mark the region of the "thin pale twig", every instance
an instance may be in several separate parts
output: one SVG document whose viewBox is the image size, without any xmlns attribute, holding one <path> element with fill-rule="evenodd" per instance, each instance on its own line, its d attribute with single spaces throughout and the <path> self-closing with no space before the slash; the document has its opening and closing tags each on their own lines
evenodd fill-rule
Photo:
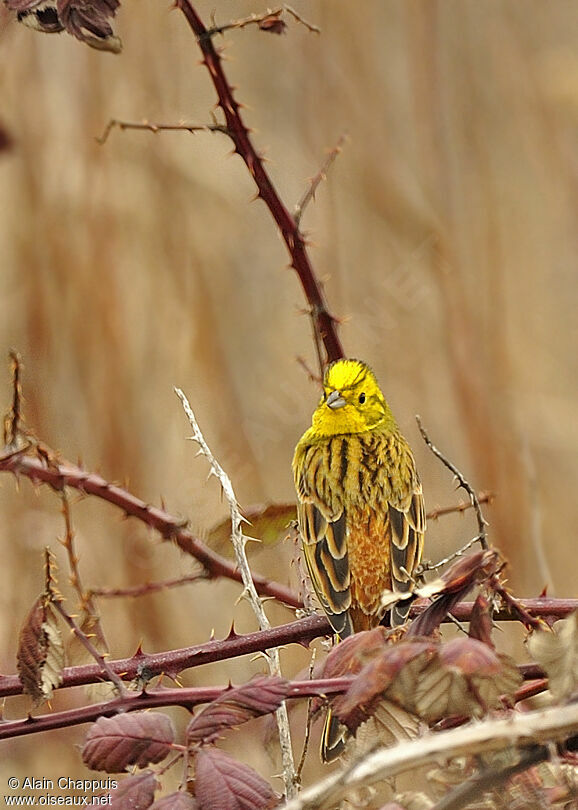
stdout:
<svg viewBox="0 0 578 810">
<path fill-rule="evenodd" d="M 488 549 L 488 543 L 486 535 L 486 526 L 488 525 L 483 515 L 478 497 L 475 491 L 461 472 L 431 441 L 422 423 L 420 415 L 416 415 L 416 420 L 421 434 L 426 444 L 435 456 L 451 471 L 458 481 L 458 486 L 462 488 L 468 493 L 475 511 L 478 525 L 478 540 L 483 549 Z"/>
<path fill-rule="evenodd" d="M 477 535 L 471 539 L 459 549 L 453 552 L 453 553 L 434 564 L 429 562 L 422 562 L 416 571 L 416 575 L 421 575 L 428 571 L 435 571 L 447 565 L 457 558 L 464 555 L 475 543 L 480 541 L 480 536 Z"/>
<path fill-rule="evenodd" d="M 146 121 L 140 122 L 134 122 L 124 121 L 117 119 L 110 119 L 105 128 L 101 136 L 96 137 L 96 141 L 102 146 L 107 140 L 113 128 L 117 128 L 122 131 L 131 129 L 134 130 L 143 130 L 151 132 L 155 134 L 161 131 L 185 131 L 190 133 L 201 132 L 220 132 L 227 135 L 229 134 L 227 127 L 221 124 L 203 125 L 187 124 L 182 122 L 177 124 L 169 124 L 155 123 Z"/>
<path fill-rule="evenodd" d="M 175 388 L 175 392 L 180 400 L 193 432 L 192 439 L 198 445 L 200 454 L 205 456 L 210 466 L 211 473 L 219 482 L 230 509 L 231 519 L 231 538 L 246 594 L 256 616 L 261 630 L 268 630 L 271 626 L 255 587 L 245 551 L 246 540 L 242 531 L 243 517 L 230 479 L 212 453 L 200 429 L 193 411 L 182 389 Z M 276 713 L 282 758 L 286 793 L 288 798 L 295 796 L 297 789 L 297 780 L 293 757 L 287 707 L 284 701 Z M 265 653 L 271 674 L 278 677 L 282 677 L 279 652 L 278 648 L 272 648 Z"/>
<path fill-rule="evenodd" d="M 89 638 L 81 629 L 63 607 L 63 599 L 55 597 L 52 602 L 54 606 L 64 620 L 69 626 L 74 634 L 79 640 L 90 654 L 105 672 L 109 679 L 115 686 L 118 692 L 121 697 L 126 697 L 127 690 L 121 679 L 109 665 L 105 658 L 92 643 Z"/>
<path fill-rule="evenodd" d="M 136 586 L 121 588 L 92 588 L 87 592 L 91 596 L 96 596 L 104 598 L 129 597 L 138 597 L 148 595 L 152 593 L 201 581 L 205 581 L 209 578 L 204 570 L 197 573 L 188 575 L 177 578 L 161 581 L 153 582 L 147 582 Z"/>
<path fill-rule="evenodd" d="M 91 629 L 95 634 L 104 650 L 108 651 L 109 647 L 103 632 L 96 606 L 90 592 L 85 590 L 82 583 L 79 565 L 79 557 L 75 548 L 75 535 L 72 522 L 69 499 L 65 487 L 60 492 L 62 504 L 62 511 L 65 523 L 65 537 L 59 541 L 66 551 L 70 570 L 69 581 L 78 596 L 80 608 L 85 614 Z"/>
<path fill-rule="evenodd" d="M 293 216 L 296 225 L 298 228 L 307 205 L 315 198 L 315 194 L 321 182 L 325 180 L 328 172 L 331 166 L 341 152 L 344 143 L 346 139 L 346 135 L 342 134 L 333 148 L 328 152 L 327 156 L 320 169 L 315 176 L 311 178 L 308 187 L 301 198 L 295 206 Z"/>
<path fill-rule="evenodd" d="M 22 402 L 21 371 L 22 365 L 20 356 L 18 352 L 14 350 L 10 350 L 9 355 L 12 365 L 12 389 L 13 395 L 10 409 L 6 415 L 4 421 L 4 444 L 6 448 L 16 449 L 21 433 L 21 424 L 22 420 L 21 411 Z"/>
<path fill-rule="evenodd" d="M 307 21 L 290 6 L 285 4 L 273 10 L 269 10 L 260 14 L 252 14 L 247 17 L 221 24 L 217 24 L 212 20 L 213 25 L 204 32 L 203 37 L 208 38 L 221 34 L 229 30 L 235 30 L 242 29 L 250 25 L 256 25 L 268 30 L 264 25 L 270 21 L 274 22 L 279 21 L 278 25 L 285 29 L 285 23 L 280 20 L 284 12 L 288 13 L 298 22 L 310 31 L 314 33 L 320 33 L 320 28 Z M 282 30 L 277 31 L 275 26 L 275 33 L 282 33 Z"/>
<path fill-rule="evenodd" d="M 472 501 L 461 501 L 457 504 L 444 507 L 437 507 L 427 512 L 426 517 L 429 520 L 437 520 L 441 517 L 451 514 L 458 513 L 462 513 L 474 507 Z M 492 504 L 496 493 L 483 491 L 478 493 L 478 500 L 480 504 Z"/>
<path fill-rule="evenodd" d="M 302 773 L 305 763 L 309 745 L 311 730 L 313 716 L 312 707 L 313 703 L 310 697 L 307 702 L 307 710 L 305 730 L 303 745 L 300 760 L 297 768 L 296 775 L 299 784 L 301 784 Z M 314 668 L 316 656 L 316 650 L 315 647 L 312 651 L 311 659 L 309 665 L 309 680 L 313 679 Z"/>
</svg>

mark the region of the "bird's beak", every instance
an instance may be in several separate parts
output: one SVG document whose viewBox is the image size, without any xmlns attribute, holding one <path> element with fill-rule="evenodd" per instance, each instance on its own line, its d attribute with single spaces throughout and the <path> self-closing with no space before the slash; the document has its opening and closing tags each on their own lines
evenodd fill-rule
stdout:
<svg viewBox="0 0 578 810">
<path fill-rule="evenodd" d="M 346 400 L 344 399 L 339 391 L 332 391 L 327 398 L 326 402 L 327 406 L 333 409 L 338 409 L 346 405 Z"/>
</svg>

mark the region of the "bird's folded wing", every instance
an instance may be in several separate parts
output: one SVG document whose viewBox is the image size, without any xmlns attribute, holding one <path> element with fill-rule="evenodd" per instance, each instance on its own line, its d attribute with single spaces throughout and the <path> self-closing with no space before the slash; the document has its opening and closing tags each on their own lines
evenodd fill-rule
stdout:
<svg viewBox="0 0 578 810">
<path fill-rule="evenodd" d="M 350 572 L 347 552 L 346 531 L 346 517 L 344 511 L 335 521 L 329 521 L 314 503 L 300 503 L 299 508 L 299 523 L 303 541 L 302 546 L 304 555 L 315 592 L 335 632 L 342 638 L 351 634 L 352 629 L 348 611 L 351 604 L 350 581 Z"/>
</svg>

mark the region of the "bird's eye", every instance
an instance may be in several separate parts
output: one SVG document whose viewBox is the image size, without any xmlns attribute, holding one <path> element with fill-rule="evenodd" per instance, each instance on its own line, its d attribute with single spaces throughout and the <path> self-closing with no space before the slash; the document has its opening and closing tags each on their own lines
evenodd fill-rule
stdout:
<svg viewBox="0 0 578 810">
<path fill-rule="evenodd" d="M 361 404 L 365 403 L 366 399 L 366 395 L 365 393 L 361 393 L 359 396 L 359 403 Z"/>
</svg>

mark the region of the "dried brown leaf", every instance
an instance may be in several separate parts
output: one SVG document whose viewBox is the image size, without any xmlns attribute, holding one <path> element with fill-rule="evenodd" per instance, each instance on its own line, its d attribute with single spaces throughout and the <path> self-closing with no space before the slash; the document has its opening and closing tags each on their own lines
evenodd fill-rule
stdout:
<svg viewBox="0 0 578 810">
<path fill-rule="evenodd" d="M 17 12 L 18 20 L 29 27 L 45 33 L 59 33 L 65 30 L 70 34 L 94 48 L 117 53 L 121 51 L 121 42 L 114 34 L 109 21 L 115 14 L 120 4 L 119 0 L 5 0 L 7 7 Z"/>
<path fill-rule="evenodd" d="M 260 541 L 260 543 L 252 543 L 247 547 L 251 551 L 255 551 L 264 546 L 274 546 L 284 538 L 287 533 L 288 525 L 297 518 L 296 505 L 292 504 L 282 504 L 256 505 L 243 510 L 243 515 L 251 525 L 245 527 L 245 533 Z M 206 543 L 217 552 L 228 557 L 234 556 L 234 550 L 231 541 L 231 521 L 229 517 L 212 528 L 207 536 Z"/>
<path fill-rule="evenodd" d="M 469 633 L 469 637 L 480 641 L 493 648 L 494 646 L 491 636 L 493 625 L 489 602 L 483 594 L 478 594 L 473 606 L 470 618 Z"/>
<path fill-rule="evenodd" d="M 431 657 L 435 654 L 437 647 L 433 642 L 427 641 L 402 642 L 387 647 L 373 660 L 365 665 L 347 692 L 333 701 L 333 709 L 338 717 L 352 732 L 372 714 L 374 708 L 384 695 L 388 695 L 388 691 L 394 682 L 401 677 L 403 671 L 412 663 L 414 671 L 421 671 Z M 400 705 L 407 709 L 406 701 L 400 701 Z M 413 686 L 409 697 L 413 698 Z"/>
<path fill-rule="evenodd" d="M 189 794 L 182 791 L 177 791 L 166 796 L 158 800 L 151 806 L 150 810 L 198 810 L 199 805 L 195 799 Z"/>
<path fill-rule="evenodd" d="M 259 22 L 258 26 L 260 30 L 279 35 L 286 33 L 287 25 L 280 17 L 280 12 L 269 15 Z"/>
<path fill-rule="evenodd" d="M 435 722 L 445 717 L 460 715 L 471 716 L 481 716 L 491 708 L 499 707 L 501 695 L 511 696 L 520 683 L 521 677 L 513 660 L 504 655 L 499 655 L 481 641 L 469 638 L 457 638 L 440 646 L 437 656 L 430 661 L 419 678 L 415 692 L 416 712 L 429 722 Z"/>
<path fill-rule="evenodd" d="M 144 772 L 126 777 L 120 781 L 118 787 L 114 790 L 110 791 L 110 802 L 107 806 L 116 810 L 145 810 L 151 806 L 154 800 L 154 793 L 158 785 L 155 774 L 151 771 L 144 771 Z M 96 801 L 92 806 L 96 806 L 101 807 L 103 803 Z M 104 794 L 103 799 L 109 794 Z"/>
<path fill-rule="evenodd" d="M 385 747 L 390 747 L 400 742 L 408 741 L 418 736 L 421 721 L 413 714 L 387 699 L 382 699 L 375 708 L 373 715 L 356 730 L 355 738 L 350 737 L 347 743 L 347 755 L 351 754 L 353 760 L 358 760 L 362 755 L 375 749 L 377 745 Z"/>
<path fill-rule="evenodd" d="M 323 678 L 329 678 L 338 677 L 359 673 L 366 663 L 385 648 L 387 635 L 387 630 L 381 626 L 372 630 L 357 633 L 343 640 L 332 649 L 325 661 L 323 668 Z"/>
<path fill-rule="evenodd" d="M 268 784 L 256 771 L 220 750 L 210 746 L 199 750 L 195 759 L 195 794 L 200 810 L 269 810 L 277 805 L 279 798 Z"/>
<path fill-rule="evenodd" d="M 52 603 L 50 594 L 44 593 L 35 602 L 20 632 L 17 655 L 17 667 L 24 692 L 32 697 L 36 704 L 49 699 L 54 688 L 58 687 L 62 681 L 62 671 L 64 667 L 64 647 L 58 624 L 57 615 Z"/>
<path fill-rule="evenodd" d="M 214 743 L 225 729 L 236 727 L 255 717 L 276 711 L 287 696 L 290 684 L 284 678 L 266 677 L 256 677 L 246 684 L 231 689 L 209 704 L 190 721 L 187 731 L 187 743 Z"/>
<path fill-rule="evenodd" d="M 532 656 L 545 670 L 549 679 L 549 687 L 554 697 L 559 700 L 569 696 L 578 689 L 578 612 L 574 612 L 567 618 L 556 622 L 552 631 L 542 630 L 535 630 L 527 641 L 528 648 Z"/>
<path fill-rule="evenodd" d="M 102 717 L 93 724 L 86 737 L 82 752 L 82 760 L 89 768 L 114 773 L 120 772 L 132 765 L 139 767 L 158 762 L 165 758 L 171 750 L 175 734 L 172 722 L 168 716 L 159 712 L 140 712 L 128 714 L 121 714 L 110 718 Z"/>
<path fill-rule="evenodd" d="M 412 622 L 408 634 L 412 636 L 431 636 L 441 623 L 447 614 L 451 612 L 455 605 L 464 598 L 474 585 L 478 584 L 496 572 L 499 562 L 499 554 L 495 551 L 491 549 L 475 552 L 459 559 L 435 582 L 415 590 L 415 595 L 421 597 L 425 595 L 431 596 L 433 585 L 437 589 L 438 595 L 432 604 L 419 616 Z"/>
</svg>

